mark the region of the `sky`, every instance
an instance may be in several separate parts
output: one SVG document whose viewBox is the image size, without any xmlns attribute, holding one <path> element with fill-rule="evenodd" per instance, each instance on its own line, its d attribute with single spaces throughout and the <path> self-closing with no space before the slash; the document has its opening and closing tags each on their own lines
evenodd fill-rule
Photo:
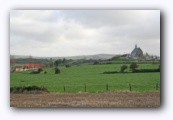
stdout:
<svg viewBox="0 0 173 120">
<path fill-rule="evenodd" d="M 135 46 L 135 44 L 142 49 L 145 54 L 146 52 L 151 55 L 156 55 L 160 56 L 160 10 L 10 10 L 10 54 L 15 55 L 28 55 L 40 57 L 59 57 L 72 56 L 83 55 L 106 54 L 122 54 L 131 53 Z"/>
</svg>

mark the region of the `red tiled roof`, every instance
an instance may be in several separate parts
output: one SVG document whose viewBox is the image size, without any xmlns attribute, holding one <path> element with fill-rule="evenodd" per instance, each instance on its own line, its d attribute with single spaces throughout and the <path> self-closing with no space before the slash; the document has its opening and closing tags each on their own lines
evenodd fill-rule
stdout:
<svg viewBox="0 0 173 120">
<path fill-rule="evenodd" d="M 24 64 L 24 67 L 31 68 L 41 68 L 41 64 Z"/>
<path fill-rule="evenodd" d="M 21 68 L 23 66 L 15 66 L 15 68 Z"/>
</svg>

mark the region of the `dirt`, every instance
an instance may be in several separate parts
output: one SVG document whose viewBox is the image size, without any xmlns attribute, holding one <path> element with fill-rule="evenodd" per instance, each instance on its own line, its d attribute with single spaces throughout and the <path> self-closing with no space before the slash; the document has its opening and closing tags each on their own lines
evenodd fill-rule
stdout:
<svg viewBox="0 0 173 120">
<path fill-rule="evenodd" d="M 160 93 L 156 92 L 151 93 L 147 93 L 127 92 L 117 92 L 111 93 L 107 92 L 109 93 L 52 93 L 26 94 L 10 94 L 10 107 L 63 107 L 61 108 L 68 107 L 95 107 L 93 108 L 98 107 L 159 107 L 160 105 Z"/>
</svg>

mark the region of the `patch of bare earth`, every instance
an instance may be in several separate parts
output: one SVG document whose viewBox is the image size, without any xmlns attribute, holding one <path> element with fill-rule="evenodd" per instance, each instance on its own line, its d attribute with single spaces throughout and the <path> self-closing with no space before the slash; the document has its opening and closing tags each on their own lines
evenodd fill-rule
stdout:
<svg viewBox="0 0 173 120">
<path fill-rule="evenodd" d="M 13 107 L 159 107 L 160 105 L 160 93 L 156 92 L 150 93 L 127 92 L 113 92 L 109 93 L 110 92 L 106 93 L 50 93 L 30 94 L 10 94 L 10 106 Z"/>
</svg>

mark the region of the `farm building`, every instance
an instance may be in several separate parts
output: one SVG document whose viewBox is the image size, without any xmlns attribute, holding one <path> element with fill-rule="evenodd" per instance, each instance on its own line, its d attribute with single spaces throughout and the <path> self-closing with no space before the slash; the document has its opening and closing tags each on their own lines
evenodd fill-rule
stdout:
<svg viewBox="0 0 173 120">
<path fill-rule="evenodd" d="M 10 68 L 12 72 L 12 70 L 13 70 L 17 72 L 25 71 L 29 70 L 33 69 L 31 70 L 36 70 L 43 67 L 42 66 L 41 64 L 25 64 L 22 66 L 15 66 L 14 68 Z"/>
<path fill-rule="evenodd" d="M 139 46 L 138 48 L 136 44 L 135 47 L 131 53 L 131 56 L 129 56 L 133 59 L 143 58 L 143 52 Z"/>
<path fill-rule="evenodd" d="M 37 69 L 42 68 L 42 65 L 40 64 L 24 64 L 25 69 Z"/>
<path fill-rule="evenodd" d="M 15 71 L 20 72 L 18 71 L 23 71 L 23 67 L 21 66 L 15 66 Z"/>
</svg>

